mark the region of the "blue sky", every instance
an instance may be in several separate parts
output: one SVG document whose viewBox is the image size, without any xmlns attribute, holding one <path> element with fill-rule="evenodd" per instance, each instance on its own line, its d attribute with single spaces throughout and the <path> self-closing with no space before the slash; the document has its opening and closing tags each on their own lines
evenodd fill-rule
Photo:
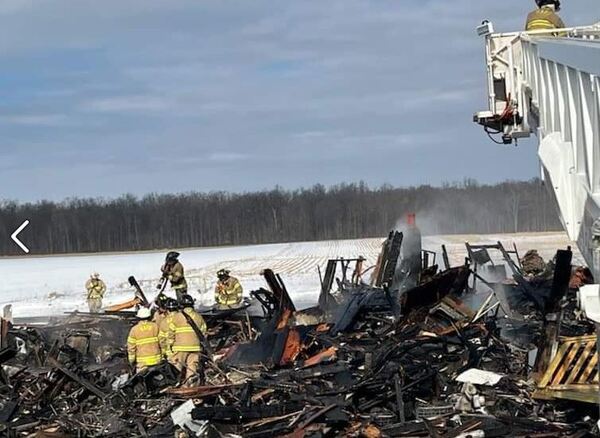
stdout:
<svg viewBox="0 0 600 438">
<path fill-rule="evenodd" d="M 529 178 L 539 175 L 534 141 L 525 141 L 518 148 L 494 146 L 472 121 L 472 113 L 485 107 L 483 44 L 473 29 L 485 18 L 493 20 L 498 30 L 519 30 L 535 2 L 520 0 L 434 0 L 408 1 L 305 0 L 292 2 L 253 0 L 119 0 L 1 0 L 0 11 L 0 198 L 21 200 L 62 199 L 71 196 L 115 196 L 132 193 L 228 190 L 243 191 L 283 186 L 287 188 L 363 180 L 372 185 L 387 183 L 395 185 L 433 184 L 473 177 L 483 182 Z M 564 1 L 562 16 L 568 24 L 589 24 L 600 19 L 598 0 Z"/>
</svg>

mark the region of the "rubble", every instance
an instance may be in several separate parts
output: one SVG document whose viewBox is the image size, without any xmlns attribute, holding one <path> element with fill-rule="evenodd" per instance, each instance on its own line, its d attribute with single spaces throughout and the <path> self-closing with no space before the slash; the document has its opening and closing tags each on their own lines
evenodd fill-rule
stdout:
<svg viewBox="0 0 600 438">
<path fill-rule="evenodd" d="M 124 346 L 133 315 L 121 309 L 100 315 L 76 314 L 42 327 L 13 325 L 2 319 L 0 358 L 0 435 L 11 437 L 63 437 L 78 436 L 153 437 L 172 436 L 317 437 L 336 436 L 359 437 L 577 437 L 597 432 L 599 395 L 595 328 L 577 312 L 576 288 L 590 280 L 584 271 L 571 268 L 570 250 L 558 251 L 555 262 L 541 265 L 536 257 L 536 274 L 518 259 L 517 249 L 506 251 L 502 245 L 467 245 L 469 256 L 464 265 L 451 267 L 446 254 L 441 272 L 431 253 L 424 257 L 417 286 L 401 292 L 393 285 L 402 283 L 396 270 L 403 233 L 391 233 L 367 285 L 363 258 L 330 260 L 326 266 L 317 307 L 297 311 L 281 277 L 267 268 L 263 273 L 267 287 L 251 293 L 263 315 L 253 315 L 247 305 L 228 311 L 207 310 L 205 314 L 209 327 L 207 354 L 203 356 L 205 379 L 201 386 L 181 387 L 176 369 L 165 363 L 133 375 L 128 368 Z M 506 263 L 494 263 L 491 251 L 497 249 Z M 136 283 L 136 303 L 148 300 Z"/>
</svg>

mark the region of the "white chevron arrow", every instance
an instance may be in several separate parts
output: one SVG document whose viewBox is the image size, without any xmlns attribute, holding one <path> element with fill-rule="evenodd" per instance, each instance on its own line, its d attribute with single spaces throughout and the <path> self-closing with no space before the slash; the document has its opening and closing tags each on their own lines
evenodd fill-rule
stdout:
<svg viewBox="0 0 600 438">
<path fill-rule="evenodd" d="M 17 229 L 12 235 L 11 233 L 11 238 L 25 253 L 29 253 L 30 251 L 17 237 L 19 233 L 29 225 L 29 220 L 25 220 Z"/>
</svg>

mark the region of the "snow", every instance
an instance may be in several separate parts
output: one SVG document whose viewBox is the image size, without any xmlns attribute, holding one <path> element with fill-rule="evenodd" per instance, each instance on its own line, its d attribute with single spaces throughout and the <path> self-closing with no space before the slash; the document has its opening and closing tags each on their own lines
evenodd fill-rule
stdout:
<svg viewBox="0 0 600 438">
<path fill-rule="evenodd" d="M 130 275 L 134 275 L 150 299 L 154 297 L 166 251 L 35 257 L 0 258 L 0 276 L 3 280 L 0 298 L 0 307 L 12 303 L 14 317 L 26 317 L 56 315 L 68 311 L 87 311 L 84 284 L 92 272 L 99 272 L 108 287 L 104 302 L 104 306 L 129 300 L 133 297 L 133 290 L 126 280 Z M 266 286 L 260 274 L 263 269 L 268 268 L 281 275 L 295 303 L 300 307 L 314 305 L 319 293 L 318 265 L 323 270 L 328 259 L 336 257 L 354 258 L 360 256 L 367 258 L 366 267 L 376 262 L 383 238 L 274 244 L 247 246 L 189 249 L 177 249 L 181 254 L 180 259 L 185 268 L 190 292 L 201 304 L 212 305 L 215 274 L 221 268 L 231 269 L 233 275 L 240 279 L 247 295 L 249 291 Z M 442 244 L 446 245 L 452 265 L 463 264 L 466 253 L 463 242 L 480 243 L 494 243 L 500 240 L 508 246 L 514 241 L 523 255 L 528 249 L 536 248 L 545 259 L 552 257 L 557 249 L 564 248 L 570 244 L 564 233 L 535 233 L 507 235 L 431 236 L 424 238 L 423 248 L 439 252 Z M 582 263 L 582 257 L 576 252 L 575 263 Z"/>
</svg>

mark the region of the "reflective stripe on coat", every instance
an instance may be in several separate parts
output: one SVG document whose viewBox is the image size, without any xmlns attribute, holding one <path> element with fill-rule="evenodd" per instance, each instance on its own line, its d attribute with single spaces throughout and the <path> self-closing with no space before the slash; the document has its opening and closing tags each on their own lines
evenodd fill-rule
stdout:
<svg viewBox="0 0 600 438">
<path fill-rule="evenodd" d="M 218 281 L 215 290 L 215 300 L 217 304 L 230 306 L 235 305 L 241 303 L 242 299 L 243 289 L 238 279 L 234 277 L 230 277 L 225 281 Z"/>
<path fill-rule="evenodd" d="M 170 328 L 172 324 L 175 313 L 173 312 L 169 312 L 161 318 L 159 326 L 159 345 L 160 345 L 162 354 L 168 358 L 173 354 L 172 346 L 175 340 L 175 336 L 174 332 L 171 332 Z"/>
<path fill-rule="evenodd" d="M 203 334 L 207 333 L 207 327 L 203 317 L 191 308 L 185 308 L 184 310 L 175 313 L 170 324 L 170 330 L 171 336 L 174 336 L 174 341 L 172 346 L 172 350 L 174 353 L 181 352 L 197 352 L 201 351 L 201 345 L 197 335 L 193 328 L 188 322 L 182 311 L 189 315 Z"/>
<path fill-rule="evenodd" d="M 176 290 L 187 289 L 187 283 L 184 274 L 184 269 L 182 264 L 179 261 L 174 264 L 166 264 L 162 266 L 161 271 L 163 272 L 163 276 L 167 278 L 170 282 L 172 288 Z"/>
<path fill-rule="evenodd" d="M 87 291 L 87 299 L 102 299 L 106 290 L 106 286 L 104 282 L 100 279 L 88 279 L 85 286 Z"/>
<path fill-rule="evenodd" d="M 526 27 L 526 31 L 539 30 L 543 30 L 564 28 L 565 24 L 555 11 L 551 8 L 547 7 L 542 7 L 530 13 L 527 18 Z"/>
<path fill-rule="evenodd" d="M 130 363 L 135 363 L 139 366 L 152 366 L 161 363 L 161 352 L 159 344 L 159 330 L 157 324 L 152 321 L 140 321 L 131 329 L 127 341 L 128 359 Z"/>
</svg>

